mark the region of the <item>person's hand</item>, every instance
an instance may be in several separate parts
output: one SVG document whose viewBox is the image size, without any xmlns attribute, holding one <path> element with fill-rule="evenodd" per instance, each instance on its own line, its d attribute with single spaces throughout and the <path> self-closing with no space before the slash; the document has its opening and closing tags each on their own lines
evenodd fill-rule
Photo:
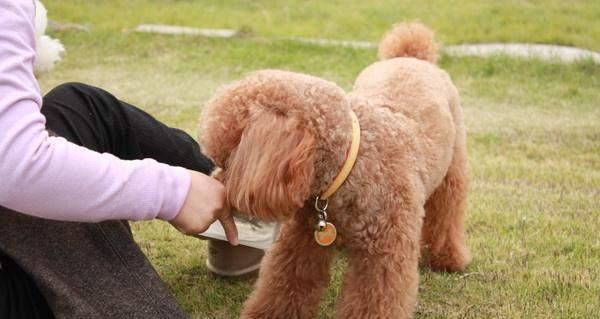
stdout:
<svg viewBox="0 0 600 319">
<path fill-rule="evenodd" d="M 228 240 L 233 245 L 238 245 L 238 235 L 236 226 L 232 215 L 229 208 L 225 204 L 225 190 L 223 185 L 218 181 L 204 174 L 194 171 L 190 171 L 191 177 L 191 184 L 189 192 L 181 210 L 177 215 L 170 223 L 181 232 L 188 235 L 196 235 L 207 230 L 209 226 L 217 220 L 221 222 Z"/>
</svg>

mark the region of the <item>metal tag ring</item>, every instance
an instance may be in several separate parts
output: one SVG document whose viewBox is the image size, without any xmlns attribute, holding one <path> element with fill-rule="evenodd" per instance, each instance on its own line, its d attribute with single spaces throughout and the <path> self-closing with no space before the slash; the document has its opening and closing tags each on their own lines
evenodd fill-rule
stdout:
<svg viewBox="0 0 600 319">
<path fill-rule="evenodd" d="M 319 212 L 318 216 L 319 220 L 327 221 L 328 217 L 327 212 L 325 211 L 321 211 L 323 212 Z"/>
<path fill-rule="evenodd" d="M 317 211 L 322 212 L 322 213 L 326 211 L 328 207 L 328 201 L 327 199 L 323 200 L 321 200 L 320 196 L 317 196 L 315 200 L 315 208 Z M 322 206 L 319 204 L 324 203 Z"/>
</svg>

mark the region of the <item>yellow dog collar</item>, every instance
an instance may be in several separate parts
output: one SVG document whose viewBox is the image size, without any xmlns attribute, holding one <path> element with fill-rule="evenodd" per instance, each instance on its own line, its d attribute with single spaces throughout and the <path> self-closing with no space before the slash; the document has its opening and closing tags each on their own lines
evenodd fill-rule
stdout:
<svg viewBox="0 0 600 319">
<path fill-rule="evenodd" d="M 360 144 L 360 125 L 356 114 L 351 110 L 350 112 L 352 124 L 352 139 L 350 147 L 348 151 L 347 158 L 340 171 L 328 188 L 321 195 L 316 197 L 315 204 L 315 208 L 318 213 L 318 219 L 314 235 L 315 241 L 321 246 L 328 246 L 334 243 L 337 236 L 337 231 L 335 225 L 327 221 L 328 217 L 327 214 L 328 198 L 334 194 L 342 185 L 346 180 L 352 170 L 357 158 Z"/>
<path fill-rule="evenodd" d="M 319 197 L 320 200 L 326 200 L 334 194 L 341 186 L 345 181 L 349 175 L 356 161 L 360 144 L 361 133 L 360 124 L 358 120 L 357 116 L 354 111 L 351 110 L 350 113 L 352 125 L 352 139 L 351 143 L 346 160 L 340 171 L 336 177 L 330 185 Z"/>
</svg>

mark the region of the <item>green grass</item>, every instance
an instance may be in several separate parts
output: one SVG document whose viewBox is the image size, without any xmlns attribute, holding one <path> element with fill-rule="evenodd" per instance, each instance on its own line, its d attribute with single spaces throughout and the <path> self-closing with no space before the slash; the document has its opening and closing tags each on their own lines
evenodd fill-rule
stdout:
<svg viewBox="0 0 600 319">
<path fill-rule="evenodd" d="M 417 318 L 593 318 L 600 307 L 600 209 L 600 65 L 587 61 L 567 65 L 499 56 L 488 58 L 455 58 L 444 56 L 440 63 L 450 74 L 461 92 L 468 130 L 472 179 L 467 226 L 474 261 L 464 274 L 440 274 L 422 270 Z M 92 33 L 56 33 L 68 49 L 65 60 L 54 71 L 40 78 L 43 91 L 65 81 L 81 81 L 100 86 L 145 109 L 167 123 L 184 129 L 194 136 L 199 109 L 218 86 L 234 80 L 255 69 L 280 68 L 314 74 L 332 80 L 349 90 L 357 72 L 375 60 L 375 51 L 343 48 L 323 48 L 275 39 L 280 36 L 294 35 L 375 40 L 394 20 L 418 18 L 436 27 L 439 35 L 447 43 L 482 41 L 529 41 L 573 44 L 597 50 L 600 46 L 598 30 L 599 7 L 591 2 L 516 1 L 501 5 L 490 2 L 463 2 L 451 5 L 440 1 L 427 5 L 416 2 L 394 5 L 390 2 L 368 5 L 358 1 L 344 6 L 312 1 L 284 5 L 273 2 L 228 1 L 219 4 L 201 5 L 201 1 L 148 1 L 134 0 L 126 2 L 104 1 L 46 0 L 51 17 L 57 20 L 92 24 Z M 205 245 L 201 241 L 183 236 L 162 221 L 134 224 L 135 238 L 188 313 L 197 318 L 235 318 L 251 288 L 251 281 L 234 282 L 212 278 L 204 267 Z M 172 23 L 206 27 L 250 27 L 259 37 L 224 40 L 139 34 L 121 31 L 143 22 Z M 333 282 L 323 299 L 320 318 L 331 318 L 344 267 L 343 259 L 336 264 Z"/>
<path fill-rule="evenodd" d="M 378 40 L 382 31 L 398 21 L 417 19 L 431 26 L 439 32 L 439 38 L 446 43 L 482 42 L 497 41 L 501 42 L 512 41 L 550 43 L 579 46 L 596 50 L 600 49 L 600 5 L 592 1 L 579 0 L 573 1 L 459 1 L 437 0 L 433 1 L 381 0 L 370 1 L 350 0 L 320 1 L 316 0 L 298 1 L 280 1 L 276 0 L 256 1 L 165 0 L 161 1 L 133 0 L 72 1 L 47 1 L 51 12 L 60 13 L 64 20 L 80 23 L 91 23 L 96 29 L 120 31 L 142 23 L 166 23 L 211 28 L 223 28 L 244 29 L 260 36 L 269 37 L 289 35 L 348 39 Z M 106 10 L 110 5 L 114 10 Z"/>
</svg>

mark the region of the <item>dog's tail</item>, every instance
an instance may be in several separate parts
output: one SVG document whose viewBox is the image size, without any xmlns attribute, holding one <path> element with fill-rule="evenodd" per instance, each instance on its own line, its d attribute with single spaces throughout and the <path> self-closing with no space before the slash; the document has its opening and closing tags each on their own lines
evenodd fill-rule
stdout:
<svg viewBox="0 0 600 319">
<path fill-rule="evenodd" d="M 432 30 L 420 23 L 401 23 L 394 26 L 382 39 L 379 44 L 378 53 L 379 59 L 384 60 L 399 57 L 412 57 L 434 63 L 436 63 L 438 56 L 439 44 L 434 41 L 434 34 Z"/>
</svg>

